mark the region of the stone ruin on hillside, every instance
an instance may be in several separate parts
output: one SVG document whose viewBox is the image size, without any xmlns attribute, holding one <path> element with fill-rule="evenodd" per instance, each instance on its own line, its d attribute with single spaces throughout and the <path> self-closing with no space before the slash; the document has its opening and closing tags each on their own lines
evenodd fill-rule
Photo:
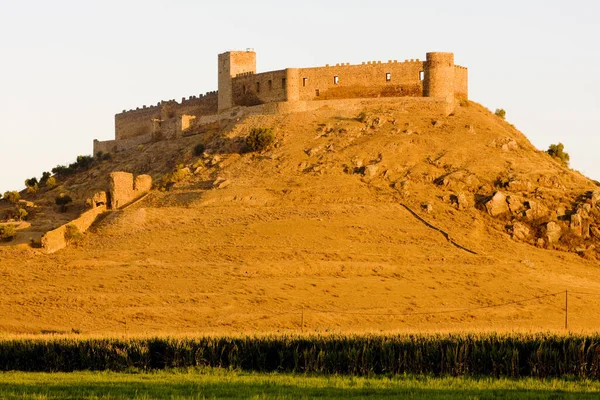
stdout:
<svg viewBox="0 0 600 400">
<path fill-rule="evenodd" d="M 133 174 L 124 172 L 114 172 L 109 175 L 110 180 L 108 193 L 104 191 L 95 193 L 86 203 L 91 209 L 83 213 L 76 219 L 53 230 L 46 233 L 41 240 L 42 247 L 46 253 L 53 253 L 63 248 L 67 247 L 71 240 L 69 236 L 72 231 L 82 233 L 86 232 L 95 221 L 98 216 L 110 210 L 117 210 L 124 207 L 148 193 L 152 187 L 152 178 L 148 175 L 138 175 L 134 181 Z"/>
</svg>

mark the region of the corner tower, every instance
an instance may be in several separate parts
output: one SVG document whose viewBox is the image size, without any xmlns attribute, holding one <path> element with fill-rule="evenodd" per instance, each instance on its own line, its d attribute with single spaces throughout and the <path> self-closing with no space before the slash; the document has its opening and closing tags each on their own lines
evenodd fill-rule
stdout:
<svg viewBox="0 0 600 400">
<path fill-rule="evenodd" d="M 450 102 L 454 100 L 455 94 L 454 81 L 455 83 L 455 76 L 454 53 L 433 52 L 426 54 L 426 60 L 424 68 L 424 96 L 428 97 L 443 98 Z"/>
<path fill-rule="evenodd" d="M 232 51 L 223 53 L 218 55 L 218 112 L 229 109 L 233 106 L 232 95 L 232 78 L 242 73 L 256 73 L 256 53 L 250 49 L 244 51 Z"/>
</svg>

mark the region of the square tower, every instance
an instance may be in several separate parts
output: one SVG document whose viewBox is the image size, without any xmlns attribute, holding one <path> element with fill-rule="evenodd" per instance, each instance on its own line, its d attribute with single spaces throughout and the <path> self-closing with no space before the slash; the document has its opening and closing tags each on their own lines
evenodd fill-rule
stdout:
<svg viewBox="0 0 600 400">
<path fill-rule="evenodd" d="M 256 53 L 250 48 L 245 51 L 232 51 L 223 53 L 218 55 L 218 112 L 229 109 L 233 106 L 232 95 L 232 81 L 238 74 L 247 73 L 256 73 Z"/>
</svg>

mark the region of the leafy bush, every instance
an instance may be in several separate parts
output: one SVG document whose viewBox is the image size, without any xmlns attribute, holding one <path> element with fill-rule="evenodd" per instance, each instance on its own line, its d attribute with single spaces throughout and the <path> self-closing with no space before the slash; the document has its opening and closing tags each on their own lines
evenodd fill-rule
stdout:
<svg viewBox="0 0 600 400">
<path fill-rule="evenodd" d="M 16 230 L 13 225 L 0 225 L 0 241 L 9 241 L 13 240 L 16 235 Z"/>
<path fill-rule="evenodd" d="M 503 119 L 505 119 L 506 115 L 506 111 L 503 109 L 496 109 L 495 114 L 497 116 Z"/>
<path fill-rule="evenodd" d="M 25 183 L 26 187 L 33 187 L 38 185 L 38 181 L 36 177 L 31 177 L 33 178 L 27 179 L 26 178 Z"/>
<path fill-rule="evenodd" d="M 46 182 L 46 186 L 48 189 L 52 189 L 56 187 L 57 185 L 56 178 L 52 176 L 48 178 Z"/>
<path fill-rule="evenodd" d="M 39 185 L 41 186 L 45 186 L 48 180 L 52 175 L 50 172 L 44 172 L 43 171 L 42 176 L 39 181 Z"/>
<path fill-rule="evenodd" d="M 60 211 L 62 212 L 66 212 L 67 206 L 68 204 L 72 202 L 72 198 L 69 196 L 63 193 L 59 194 L 55 199 L 55 203 L 60 207 Z"/>
<path fill-rule="evenodd" d="M 83 239 L 83 235 L 77 226 L 76 226 L 72 224 L 68 224 L 65 228 L 65 232 L 64 236 L 66 241 L 70 244 L 75 244 L 79 242 Z"/>
<path fill-rule="evenodd" d="M 11 203 L 15 204 L 20 200 L 20 196 L 19 192 L 15 191 L 8 191 L 4 193 L 4 198 Z"/>
<path fill-rule="evenodd" d="M 246 145 L 249 151 L 259 152 L 266 149 L 273 143 L 275 138 L 271 128 L 252 128 L 246 140 Z"/>
<path fill-rule="evenodd" d="M 100 151 L 96 153 L 96 158 L 101 161 L 107 161 L 112 160 L 112 154 L 113 153 Z"/>
<path fill-rule="evenodd" d="M 75 171 L 70 166 L 58 165 L 51 170 L 53 174 L 63 177 L 70 175 L 72 175 Z"/>
<path fill-rule="evenodd" d="M 570 157 L 568 153 L 564 152 L 564 146 L 561 142 L 557 144 L 551 144 L 546 152 L 548 154 L 553 158 L 560 162 L 565 166 L 568 166 L 570 161 Z"/>
<path fill-rule="evenodd" d="M 204 153 L 205 149 L 205 145 L 202 143 L 198 143 L 194 148 L 194 152 L 195 156 L 200 156 Z"/>
</svg>

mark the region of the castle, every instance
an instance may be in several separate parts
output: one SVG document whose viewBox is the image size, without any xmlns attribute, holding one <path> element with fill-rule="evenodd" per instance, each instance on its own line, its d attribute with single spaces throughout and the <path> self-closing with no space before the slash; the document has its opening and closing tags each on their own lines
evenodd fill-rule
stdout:
<svg viewBox="0 0 600 400">
<path fill-rule="evenodd" d="M 197 133 L 203 129 L 216 128 L 224 121 L 250 114 L 300 112 L 318 108 L 324 105 L 346 106 L 360 99 L 392 99 L 400 101 L 405 107 L 414 104 L 431 108 L 432 112 L 446 112 L 457 98 L 468 99 L 468 69 L 454 64 L 454 53 L 431 52 L 426 54 L 426 61 L 413 60 L 380 62 L 364 62 L 358 65 L 346 63 L 309 68 L 291 68 L 261 73 L 256 73 L 256 53 L 250 49 L 244 51 L 231 51 L 218 55 L 218 91 L 182 99 L 181 104 L 173 100 L 159 102 L 156 106 L 142 107 L 115 115 L 115 140 L 103 141 L 94 140 L 94 153 L 119 151 L 157 140 L 175 138 L 192 131 Z"/>
</svg>

